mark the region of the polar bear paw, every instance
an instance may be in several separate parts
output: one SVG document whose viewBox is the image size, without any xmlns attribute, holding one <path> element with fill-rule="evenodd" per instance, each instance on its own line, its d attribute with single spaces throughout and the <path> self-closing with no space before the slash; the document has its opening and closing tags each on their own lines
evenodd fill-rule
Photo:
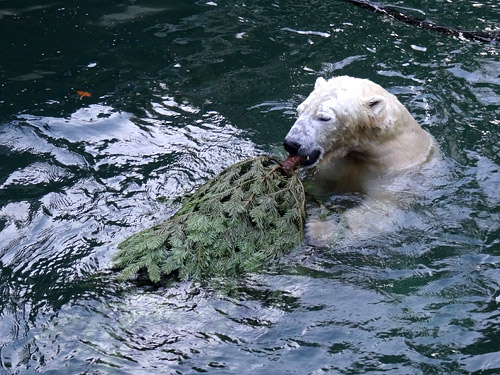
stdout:
<svg viewBox="0 0 500 375">
<path fill-rule="evenodd" d="M 308 245 L 316 247 L 325 247 L 331 244 L 336 236 L 338 230 L 339 224 L 335 220 L 331 219 L 322 220 L 318 218 L 314 219 L 314 218 L 308 221 L 305 226 L 305 238 Z"/>
</svg>

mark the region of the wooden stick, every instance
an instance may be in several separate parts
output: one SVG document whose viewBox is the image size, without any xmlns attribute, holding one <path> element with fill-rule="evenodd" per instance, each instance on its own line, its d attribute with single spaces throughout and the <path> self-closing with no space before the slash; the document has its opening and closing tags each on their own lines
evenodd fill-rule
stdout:
<svg viewBox="0 0 500 375">
<path fill-rule="evenodd" d="M 437 24 L 433 22 L 413 17 L 393 9 L 381 5 L 375 2 L 360 0 L 343 0 L 353 4 L 364 9 L 372 10 L 376 13 L 380 13 L 408 24 L 416 26 L 420 28 L 434 31 L 450 35 L 461 38 L 500 45 L 500 35 L 487 32 L 483 32 L 467 31 Z"/>
</svg>

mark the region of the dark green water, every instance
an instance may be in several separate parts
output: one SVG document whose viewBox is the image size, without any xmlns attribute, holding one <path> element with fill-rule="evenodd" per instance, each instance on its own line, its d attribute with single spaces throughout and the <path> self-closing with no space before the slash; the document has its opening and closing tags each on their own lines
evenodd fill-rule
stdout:
<svg viewBox="0 0 500 375">
<path fill-rule="evenodd" d="M 500 367 L 500 55 L 500 47 L 461 40 L 415 28 L 339 1 L 89 1 L 82 2 L 0 1 L 0 374 L 300 374 L 500 374 Z M 156 199 L 183 195 L 230 164 L 261 152 L 280 154 L 282 140 L 294 120 L 294 109 L 311 90 L 316 77 L 343 74 L 372 79 L 397 95 L 415 117 L 437 139 L 449 169 L 427 194 L 424 203 L 405 217 L 404 226 L 382 237 L 322 250 L 301 246 L 285 257 L 273 270 L 205 286 L 173 280 L 159 288 L 114 282 L 108 270 L 118 243 L 129 235 L 171 215 L 173 210 Z M 500 32 L 500 7 L 496 0 L 460 1 L 403 1 L 394 2 L 408 13 L 457 27 Z M 76 90 L 88 91 L 92 96 L 79 99 Z"/>
</svg>

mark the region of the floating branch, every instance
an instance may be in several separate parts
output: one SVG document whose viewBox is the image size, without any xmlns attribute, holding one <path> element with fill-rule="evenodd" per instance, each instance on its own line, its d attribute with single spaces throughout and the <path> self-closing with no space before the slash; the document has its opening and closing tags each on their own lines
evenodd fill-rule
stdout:
<svg viewBox="0 0 500 375">
<path fill-rule="evenodd" d="M 500 35 L 487 32 L 479 32 L 463 30 L 437 24 L 433 22 L 413 17 L 375 2 L 359 0 L 343 0 L 359 7 L 383 14 L 408 24 L 416 26 L 420 28 L 434 31 L 454 36 L 460 38 L 479 41 L 485 43 L 500 44 Z"/>
<path fill-rule="evenodd" d="M 164 277 L 176 272 L 182 279 L 234 275 L 257 270 L 283 253 L 292 249 L 302 241 L 305 216 L 305 194 L 303 186 L 297 174 L 287 165 L 282 165 L 271 157 L 263 156 L 234 164 L 199 188 L 193 195 L 189 196 L 176 214 L 164 222 L 131 236 L 119 245 L 120 250 L 114 259 L 116 268 L 121 269 L 120 279 L 132 278 L 142 271 L 153 282 L 159 282 Z"/>
</svg>

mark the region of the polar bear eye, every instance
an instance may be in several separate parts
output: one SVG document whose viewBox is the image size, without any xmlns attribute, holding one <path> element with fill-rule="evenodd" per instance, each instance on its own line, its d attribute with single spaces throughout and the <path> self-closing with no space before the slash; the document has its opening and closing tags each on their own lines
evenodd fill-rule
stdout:
<svg viewBox="0 0 500 375">
<path fill-rule="evenodd" d="M 317 119 L 322 122 L 326 122 L 331 121 L 332 117 L 325 114 L 320 114 L 322 115 L 318 115 Z"/>
</svg>

